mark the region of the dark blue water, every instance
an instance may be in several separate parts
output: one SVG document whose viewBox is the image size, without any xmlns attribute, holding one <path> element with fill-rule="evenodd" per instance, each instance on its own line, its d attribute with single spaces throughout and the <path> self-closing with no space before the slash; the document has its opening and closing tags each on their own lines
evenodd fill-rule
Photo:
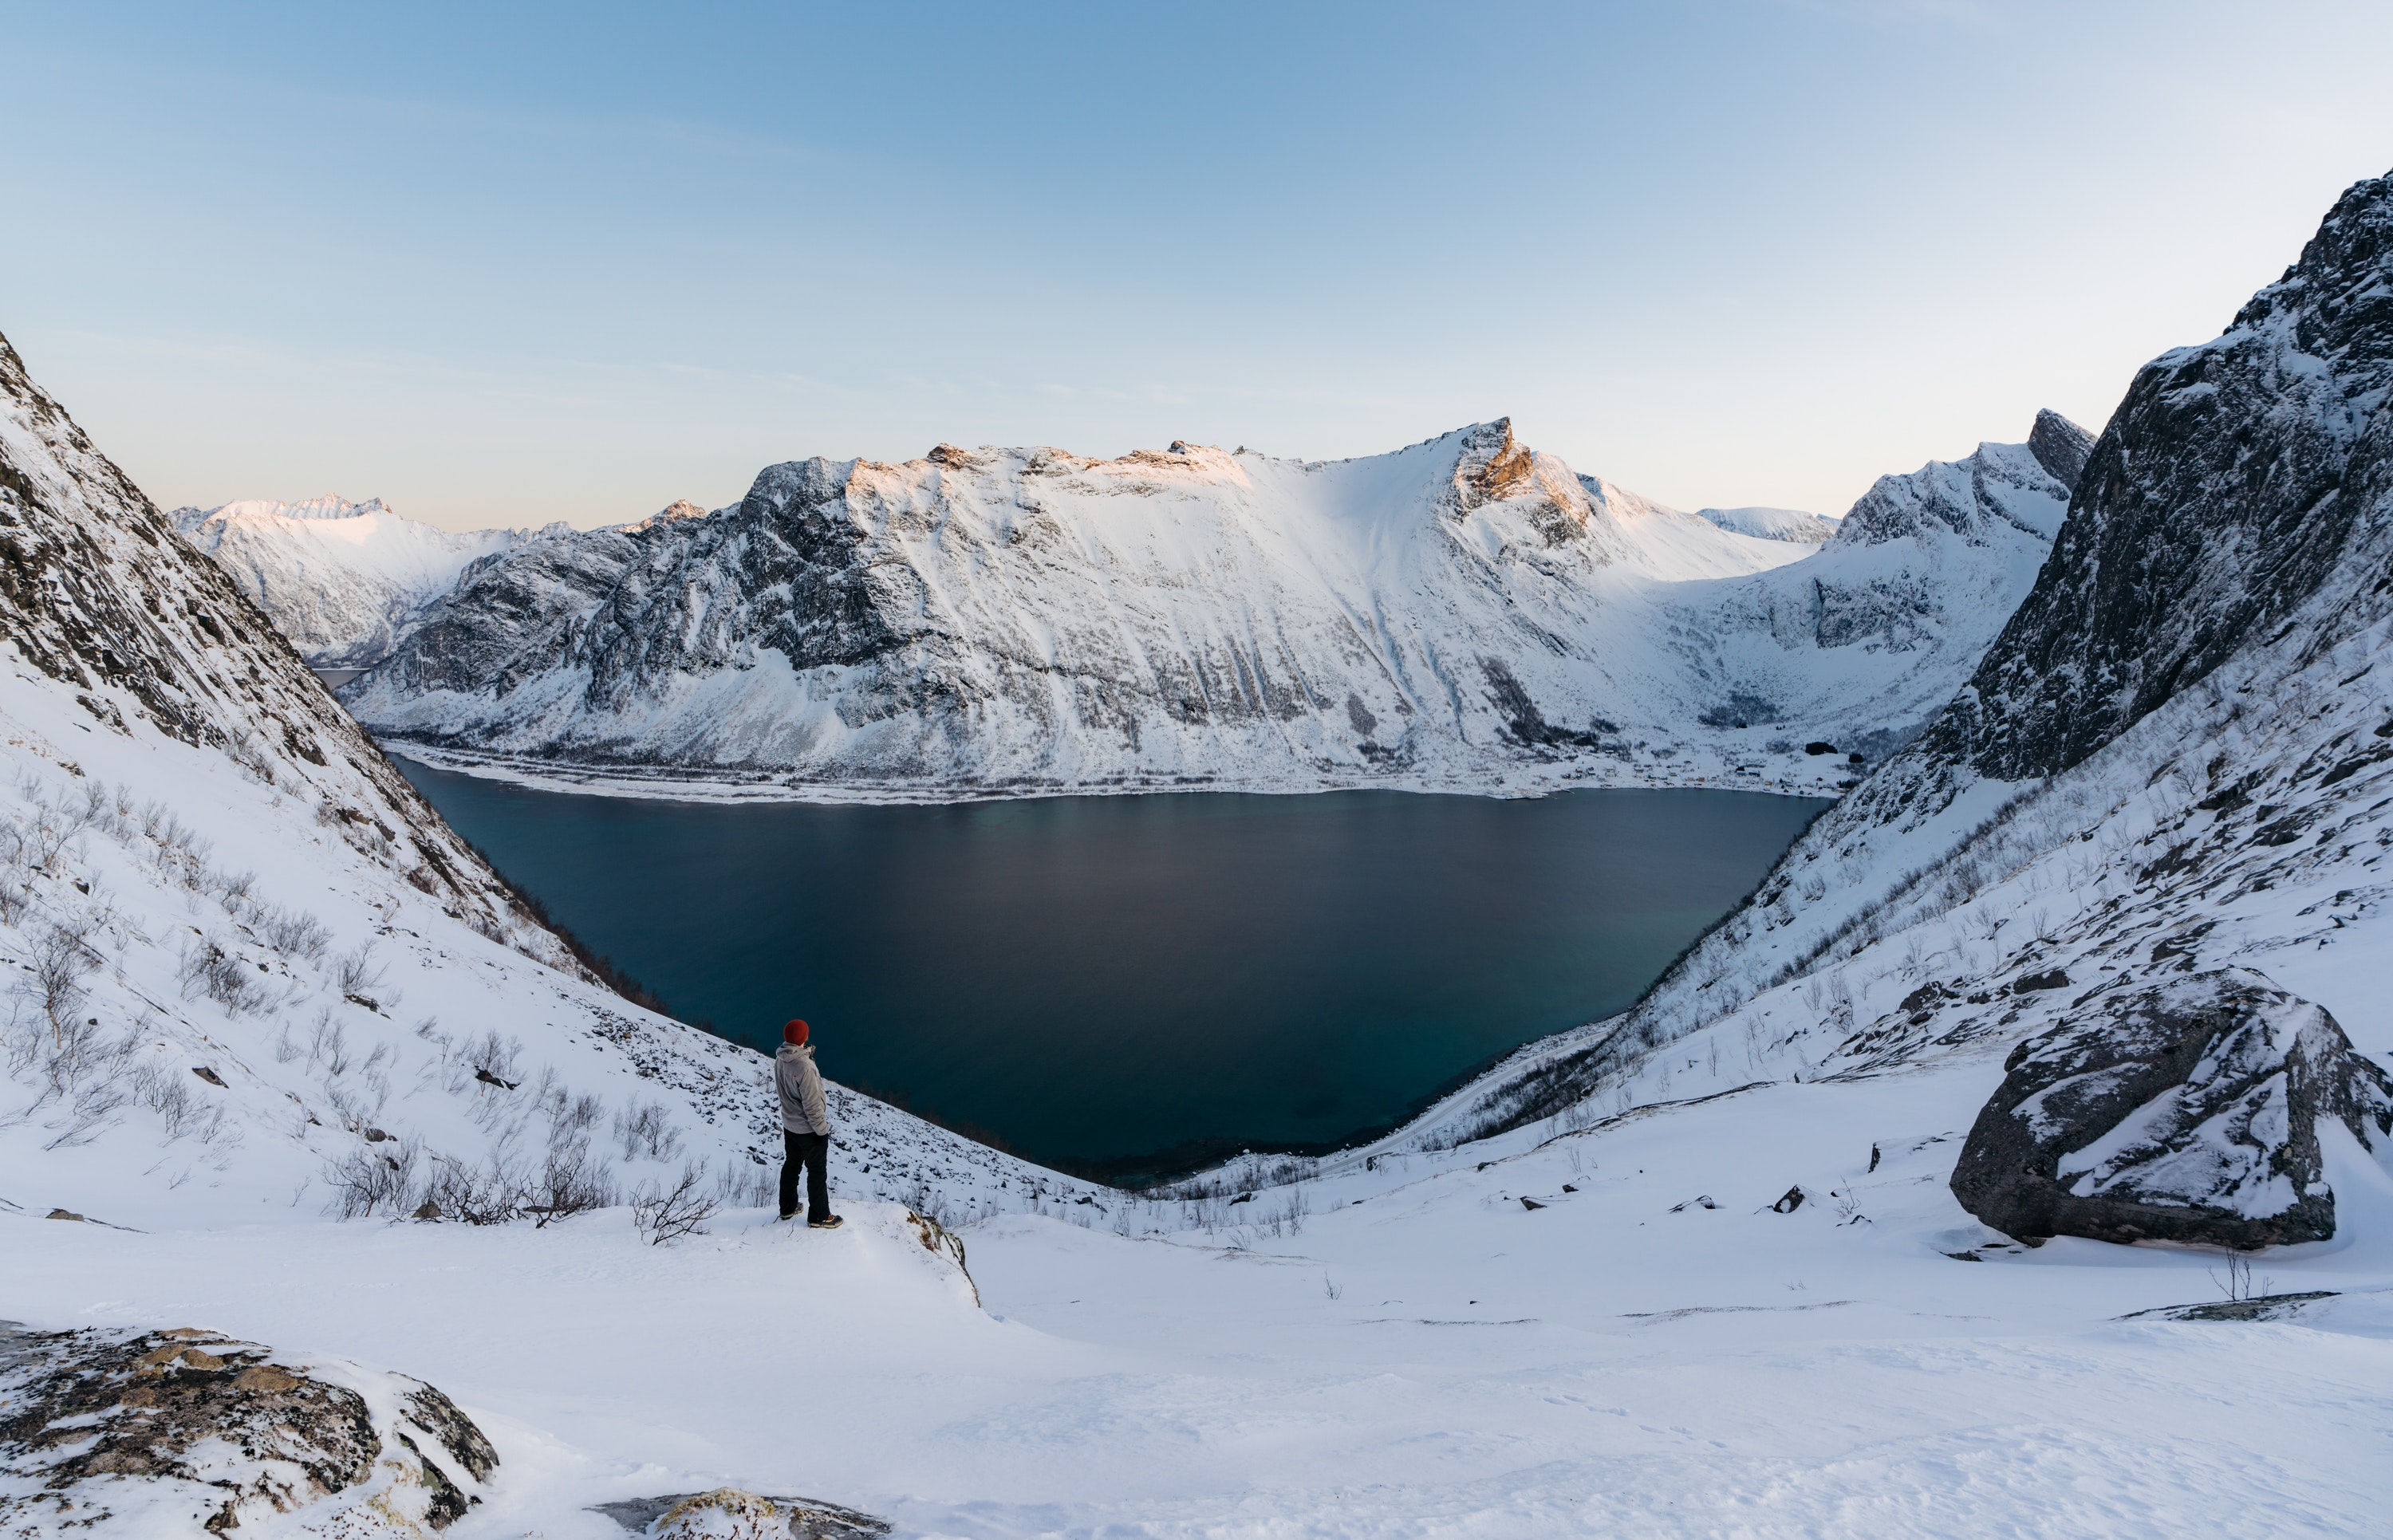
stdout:
<svg viewBox="0 0 2393 1540">
<path fill-rule="evenodd" d="M 566 925 L 673 1006 L 734 1038 L 769 1049 L 786 1017 L 808 1017 L 825 1073 L 1042 1158 L 1142 1175 L 1223 1148 L 1323 1143 L 1393 1121 L 1459 1074 L 1523 1042 L 1622 1009 L 1704 928 L 1740 900 L 1824 803 L 1742 792 L 1589 790 L 1528 802 L 1366 791 L 1291 797 L 1209 794 L 1040 800 L 932 807 L 723 806 L 534 791 L 400 763 L 453 825 Z"/>
</svg>

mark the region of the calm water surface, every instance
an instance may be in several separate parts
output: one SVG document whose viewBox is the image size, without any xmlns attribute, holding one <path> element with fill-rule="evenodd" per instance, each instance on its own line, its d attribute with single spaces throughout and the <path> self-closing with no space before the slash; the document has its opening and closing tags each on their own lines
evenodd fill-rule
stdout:
<svg viewBox="0 0 2393 1540">
<path fill-rule="evenodd" d="M 1699 932 L 1741 899 L 1825 802 L 1716 790 L 1583 790 L 1529 802 L 1367 791 L 1286 797 L 1217 794 L 1057 799 L 929 807 L 725 806 L 542 792 L 399 762 L 453 825 L 573 931 L 687 1015 L 768 1050 L 788 1016 L 808 1017 L 826 1074 L 951 1122 L 987 1129 L 1022 1153 L 1145 1176 L 1205 1152 L 1330 1142 L 1393 1121 L 1464 1071 L 1525 1041 L 1622 1009 Z"/>
</svg>

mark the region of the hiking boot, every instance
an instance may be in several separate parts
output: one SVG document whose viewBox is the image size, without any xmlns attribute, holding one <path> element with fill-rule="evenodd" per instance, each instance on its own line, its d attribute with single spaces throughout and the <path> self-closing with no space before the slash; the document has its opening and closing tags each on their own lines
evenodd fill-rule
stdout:
<svg viewBox="0 0 2393 1540">
<path fill-rule="evenodd" d="M 778 1215 L 778 1222 L 785 1222 L 790 1221 L 797 1218 L 797 1214 L 791 1212 L 783 1212 Z"/>
<path fill-rule="evenodd" d="M 806 1228 L 827 1230 L 839 1228 L 843 1222 L 843 1218 L 835 1215 L 809 1220 Z"/>
</svg>

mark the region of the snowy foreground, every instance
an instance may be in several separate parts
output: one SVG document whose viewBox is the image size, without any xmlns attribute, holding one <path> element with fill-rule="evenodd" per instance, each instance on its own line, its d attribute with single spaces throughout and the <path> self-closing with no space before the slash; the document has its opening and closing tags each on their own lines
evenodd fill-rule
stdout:
<svg viewBox="0 0 2393 1540">
<path fill-rule="evenodd" d="M 2382 1533 L 2386 1428 L 2393 1425 L 2393 1184 L 2370 1162 L 2335 1172 L 2358 1241 L 2266 1258 L 2277 1291 L 2346 1290 L 2271 1324 L 2118 1319 L 2222 1295 L 2219 1257 L 2063 1240 L 1969 1263 L 1944 1256 L 1989 1242 L 1943 1190 L 1953 1142 L 1983 1090 L 1965 1071 L 1858 1086 L 1784 1086 L 1550 1143 L 1476 1170 L 1481 1155 L 1308 1183 L 1301 1233 L 1253 1225 L 1144 1239 L 1017 1214 L 966 1231 L 982 1302 L 917 1246 L 893 1207 L 853 1202 L 843 1232 L 796 1232 L 750 1209 L 673 1248 L 644 1246 L 621 1210 L 545 1229 L 272 1221 L 145 1234 L 12 1216 L 0 1279 L 13 1312 L 53 1325 L 196 1322 L 308 1352 L 405 1367 L 452 1395 L 494 1440 L 503 1464 L 455 1535 L 618 1536 L 592 1504 L 730 1484 L 861 1507 L 922 1535 L 1268 1534 Z M 1769 1207 L 1795 1183 L 1818 1195 L 1789 1215 Z"/>
</svg>

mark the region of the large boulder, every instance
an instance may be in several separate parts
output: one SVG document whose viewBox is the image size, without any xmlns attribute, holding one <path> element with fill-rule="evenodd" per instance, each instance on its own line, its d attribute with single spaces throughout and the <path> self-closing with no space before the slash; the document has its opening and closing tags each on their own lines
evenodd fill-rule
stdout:
<svg viewBox="0 0 2393 1540">
<path fill-rule="evenodd" d="M 483 1433 L 442 1392 L 420 1381 L 340 1364 L 286 1359 L 263 1347 L 203 1330 L 27 1332 L 0 1322 L 0 1534 L 71 1533 L 109 1520 L 140 1533 L 206 1537 L 301 1511 L 307 1528 L 362 1540 L 413 1540 L 463 1518 L 498 1462 Z"/>
<path fill-rule="evenodd" d="M 2006 1079 L 1977 1117 L 1950 1182 L 1962 1206 L 1988 1225 L 2022 1240 L 2066 1234 L 2113 1242 L 2163 1240 L 2246 1248 L 2325 1239 L 2335 1232 L 2334 1194 L 2323 1177 L 2318 1129 L 2322 1120 L 2338 1121 L 2373 1151 L 2393 1131 L 2393 1079 L 2357 1053 L 2330 1014 L 2246 970 L 2229 969 L 2110 993 L 2061 1025 L 2021 1043 L 2007 1061 Z"/>
</svg>

